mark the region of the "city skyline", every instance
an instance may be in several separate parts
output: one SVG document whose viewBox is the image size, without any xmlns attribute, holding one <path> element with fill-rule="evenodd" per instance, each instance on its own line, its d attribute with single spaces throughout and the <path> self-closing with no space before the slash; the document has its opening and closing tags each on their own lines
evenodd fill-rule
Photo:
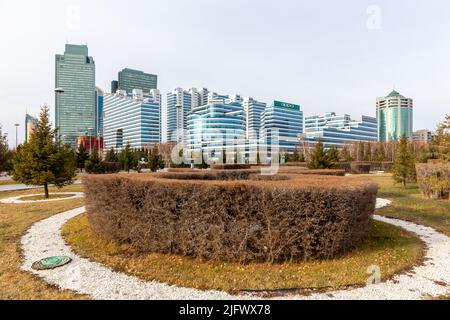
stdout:
<svg viewBox="0 0 450 320">
<path fill-rule="evenodd" d="M 232 2 L 208 3 L 197 1 L 204 9 L 202 17 L 193 13 L 191 20 L 183 21 L 186 27 L 184 37 L 175 38 L 180 26 L 168 24 L 161 15 L 171 9 L 176 17 L 193 12 L 188 4 L 175 5 L 156 1 L 152 8 L 154 15 L 148 27 L 159 27 L 152 34 L 152 44 L 141 48 L 140 52 L 130 52 L 130 48 L 141 46 L 136 41 L 124 39 L 114 42 L 112 37 L 100 37 L 106 30 L 113 31 L 124 26 L 112 26 L 109 22 L 101 25 L 85 7 L 86 1 L 61 2 L 58 8 L 44 1 L 38 5 L 42 14 L 36 15 L 37 5 L 29 2 L 24 9 L 20 2 L 4 1 L 0 3 L 0 24 L 3 30 L 9 30 L 4 39 L 10 46 L 0 54 L 4 65 L 1 83 L 2 115 L 0 122 L 9 134 L 10 147 L 14 145 L 14 123 L 21 123 L 19 142 L 24 140 L 23 118 L 26 110 L 32 115 L 37 115 L 41 104 L 46 103 L 54 110 L 53 93 L 54 55 L 63 51 L 64 43 L 88 43 L 90 54 L 96 61 L 98 85 L 107 92 L 111 82 L 123 68 L 132 68 L 158 75 L 162 96 L 175 88 L 206 87 L 223 92 L 255 97 L 260 101 L 267 102 L 279 99 L 301 103 L 306 116 L 333 111 L 355 115 L 376 115 L 376 97 L 387 95 L 394 88 L 415 101 L 414 130 L 427 128 L 433 130 L 447 112 L 450 95 L 443 89 L 450 83 L 446 76 L 450 68 L 444 59 L 450 52 L 450 47 L 441 40 L 449 23 L 441 13 L 449 7 L 448 3 L 436 1 L 431 5 L 401 2 L 393 4 L 380 0 L 381 24 L 379 29 L 368 28 L 370 2 L 356 2 L 344 9 L 330 2 L 317 12 L 318 5 L 306 3 L 288 3 L 281 9 L 268 2 L 249 1 L 242 3 L 240 11 L 235 13 L 235 24 L 228 29 L 214 24 L 208 28 L 215 19 L 223 24 L 224 19 L 211 13 L 232 10 Z M 252 10 L 261 18 L 283 21 L 280 26 L 270 24 L 270 28 L 255 20 L 250 25 L 243 17 Z M 133 21 L 130 31 L 137 32 L 136 39 L 146 31 L 134 29 L 145 26 L 126 13 L 120 12 L 126 22 Z M 421 15 L 422 21 L 405 27 L 406 18 L 396 19 L 399 11 L 412 15 Z M 206 44 L 218 39 L 225 51 L 215 50 L 212 58 L 208 55 L 209 48 Z M 100 1 L 91 5 L 93 13 L 97 10 L 111 11 L 113 6 Z M 11 19 L 18 11 L 23 15 L 24 26 Z M 24 59 L 33 47 L 33 59 Z M 43 39 L 37 35 L 46 31 L 50 36 Z M 324 45 L 331 46 L 334 50 L 323 52 Z M 25 30 L 30 33 L 30 38 L 24 39 Z M 33 71 L 24 78 L 26 68 Z M 183 55 L 175 49 L 181 46 Z M 233 44 L 227 51 L 227 43 Z M 234 51 L 230 48 L 241 45 Z M 127 35 L 123 29 L 120 34 Z M 142 13 L 132 12 L 138 16 Z M 216 43 L 211 47 L 217 49 Z"/>
</svg>

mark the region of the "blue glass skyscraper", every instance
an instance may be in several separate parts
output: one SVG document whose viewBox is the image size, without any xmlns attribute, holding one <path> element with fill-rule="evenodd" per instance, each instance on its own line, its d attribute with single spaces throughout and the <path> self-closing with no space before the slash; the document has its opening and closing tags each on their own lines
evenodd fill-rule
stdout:
<svg viewBox="0 0 450 320">
<path fill-rule="evenodd" d="M 303 112 L 301 109 L 300 105 L 292 104 L 279 101 L 275 101 L 272 105 L 266 107 L 261 116 L 261 139 L 270 148 L 274 146 L 279 147 L 280 152 L 285 153 L 293 153 L 299 144 L 300 135 L 303 133 Z"/>
</svg>

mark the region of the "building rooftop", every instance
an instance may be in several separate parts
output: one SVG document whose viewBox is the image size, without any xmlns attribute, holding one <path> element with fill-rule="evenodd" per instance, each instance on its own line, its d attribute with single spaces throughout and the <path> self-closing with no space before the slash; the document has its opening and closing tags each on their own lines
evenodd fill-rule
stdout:
<svg viewBox="0 0 450 320">
<path fill-rule="evenodd" d="M 404 98 L 404 96 L 403 96 L 398 92 L 394 90 L 386 97 L 395 97 Z"/>
</svg>

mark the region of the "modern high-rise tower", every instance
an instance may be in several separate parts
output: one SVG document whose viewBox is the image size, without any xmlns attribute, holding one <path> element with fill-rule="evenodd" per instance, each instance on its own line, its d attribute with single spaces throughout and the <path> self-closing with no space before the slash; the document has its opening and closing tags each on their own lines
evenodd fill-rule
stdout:
<svg viewBox="0 0 450 320">
<path fill-rule="evenodd" d="M 250 97 L 247 97 L 243 99 L 242 105 L 243 104 L 246 122 L 246 139 L 249 139 L 253 141 L 257 141 L 260 135 L 261 121 L 261 116 L 267 106 L 267 104 L 256 100 Z"/>
<path fill-rule="evenodd" d="M 413 100 L 403 96 L 396 91 L 392 91 L 387 97 L 377 98 L 377 111 L 378 133 L 378 140 L 382 142 L 394 141 L 398 141 L 402 136 L 406 136 L 408 138 L 412 138 L 413 130 Z"/>
<path fill-rule="evenodd" d="M 112 93 L 114 93 L 118 90 L 122 90 L 128 93 L 132 93 L 132 91 L 136 89 L 141 90 L 146 94 L 150 93 L 150 91 L 157 88 L 157 75 L 145 73 L 142 71 L 126 68 L 118 73 L 118 81 L 113 81 L 111 86 L 112 88 Z"/>
<path fill-rule="evenodd" d="M 282 102 L 278 101 L 274 101 L 272 105 L 266 107 L 261 116 L 261 130 L 260 134 L 262 139 L 269 147 L 277 146 L 281 152 L 293 153 L 299 144 L 300 135 L 304 132 L 303 123 L 304 117 L 300 105 Z"/>
<path fill-rule="evenodd" d="M 64 142 L 69 143 L 74 146 L 78 137 L 92 135 L 95 131 L 96 125 L 95 121 L 96 117 L 96 98 L 95 75 L 95 63 L 93 58 L 88 55 L 88 47 L 85 45 L 78 45 L 66 44 L 64 55 L 56 55 L 55 62 L 55 95 L 55 122 L 56 128 L 59 128 L 59 133 Z"/>
<path fill-rule="evenodd" d="M 147 94 L 140 89 L 136 89 L 130 94 L 123 90 L 119 90 L 114 94 L 105 94 L 104 99 L 104 127 L 103 131 L 106 151 L 112 148 L 120 151 L 129 143 L 132 149 L 142 148 L 157 144 L 161 142 L 161 95 L 158 89 L 153 89 Z"/>
</svg>

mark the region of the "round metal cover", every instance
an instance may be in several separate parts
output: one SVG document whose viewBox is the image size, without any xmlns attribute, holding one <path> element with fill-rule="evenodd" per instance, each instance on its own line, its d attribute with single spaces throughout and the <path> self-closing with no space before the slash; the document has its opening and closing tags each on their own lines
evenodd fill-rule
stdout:
<svg viewBox="0 0 450 320">
<path fill-rule="evenodd" d="M 55 257 L 50 257 L 34 262 L 32 266 L 32 269 L 37 270 L 49 270 L 64 266 L 71 262 L 73 260 L 69 257 L 65 256 L 53 256 Z"/>
</svg>

